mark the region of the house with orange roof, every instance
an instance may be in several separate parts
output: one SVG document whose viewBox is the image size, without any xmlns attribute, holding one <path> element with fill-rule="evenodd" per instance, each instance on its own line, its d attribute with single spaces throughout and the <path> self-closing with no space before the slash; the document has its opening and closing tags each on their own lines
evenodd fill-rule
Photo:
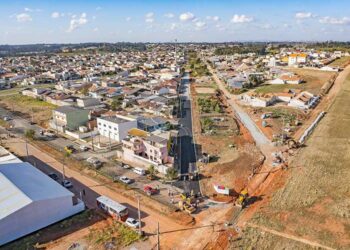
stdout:
<svg viewBox="0 0 350 250">
<path fill-rule="evenodd" d="M 288 66 L 292 66 L 301 64 L 305 64 L 307 61 L 307 55 L 304 53 L 292 53 L 294 54 L 290 54 L 288 58 Z"/>
</svg>

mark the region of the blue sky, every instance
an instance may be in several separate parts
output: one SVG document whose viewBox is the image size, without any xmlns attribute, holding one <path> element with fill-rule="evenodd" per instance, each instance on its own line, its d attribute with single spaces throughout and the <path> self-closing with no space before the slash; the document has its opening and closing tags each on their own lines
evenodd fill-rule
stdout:
<svg viewBox="0 0 350 250">
<path fill-rule="evenodd" d="M 311 41 L 334 40 L 348 41 L 350 28 L 350 1 L 344 0 L 212 0 L 108 0 L 93 1 L 89 0 L 79 0 L 43 1 L 33 0 L 21 1 L 15 0 L 9 1 L 0 0 L 0 44 L 58 43 L 95 42 L 117 42 L 121 41 L 140 42 L 168 42 L 176 39 L 180 42 L 268 41 Z"/>
</svg>

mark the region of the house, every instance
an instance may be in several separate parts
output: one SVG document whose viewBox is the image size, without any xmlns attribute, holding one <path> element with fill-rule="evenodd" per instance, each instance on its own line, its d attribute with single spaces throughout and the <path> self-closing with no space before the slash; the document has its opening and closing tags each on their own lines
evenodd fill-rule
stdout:
<svg viewBox="0 0 350 250">
<path fill-rule="evenodd" d="M 277 100 L 277 97 L 273 95 L 268 95 L 260 96 L 252 93 L 249 93 L 241 95 L 241 100 L 251 106 L 256 107 L 265 107 L 273 105 Z"/>
<path fill-rule="evenodd" d="M 314 95 L 309 92 L 305 91 L 302 92 L 297 95 L 297 96 L 290 100 L 289 104 L 288 102 L 288 106 L 289 106 L 305 110 L 312 108 L 316 106 L 319 100 L 319 97 Z"/>
<path fill-rule="evenodd" d="M 307 55 L 303 53 L 299 53 L 297 54 L 293 54 L 289 55 L 288 60 L 288 66 L 292 66 L 300 64 L 305 64 L 307 61 Z"/>
<path fill-rule="evenodd" d="M 299 84 L 303 81 L 302 80 L 299 76 L 292 74 L 285 74 L 280 77 L 280 79 L 286 84 Z"/>
<path fill-rule="evenodd" d="M 27 162 L 23 162 L 0 146 L 0 242 L 0 246 L 10 242 L 69 217 L 86 209 L 84 203 L 74 196 L 74 194 L 39 170 Z"/>
<path fill-rule="evenodd" d="M 116 141 L 120 142 L 128 135 L 128 131 L 133 128 L 137 128 L 137 119 L 119 115 L 114 115 L 116 116 L 102 117 L 98 117 L 97 120 L 97 127 L 100 134 L 101 135 Z"/>
<path fill-rule="evenodd" d="M 241 89 L 243 88 L 246 83 L 247 85 L 247 78 L 243 76 L 240 75 L 232 78 L 229 78 L 227 81 L 227 83 L 230 88 L 237 89 Z"/>
<path fill-rule="evenodd" d="M 101 104 L 99 100 L 95 98 L 81 98 L 77 99 L 77 106 L 81 108 L 86 108 L 90 107 L 99 106 Z"/>
<path fill-rule="evenodd" d="M 147 168 L 150 164 L 155 166 L 161 172 L 165 174 L 165 168 L 160 166 L 167 165 L 172 166 L 174 159 L 168 152 L 171 135 L 170 131 L 163 134 L 146 133 L 148 132 L 138 129 L 131 129 L 128 134 L 128 137 L 122 140 L 123 146 L 122 145 L 124 159 L 131 162 L 134 162 Z"/>
<path fill-rule="evenodd" d="M 165 126 L 167 122 L 166 120 L 161 117 L 139 117 L 137 120 L 137 125 L 139 129 L 149 132 L 152 132 L 159 129 L 163 129 Z"/>
<path fill-rule="evenodd" d="M 50 122 L 50 127 L 61 132 L 65 132 L 65 130 L 69 130 L 72 131 L 79 130 L 77 129 L 81 126 L 85 126 L 89 119 L 89 110 L 86 110 L 69 106 L 63 106 L 53 110 L 53 117 L 51 121 Z"/>
</svg>

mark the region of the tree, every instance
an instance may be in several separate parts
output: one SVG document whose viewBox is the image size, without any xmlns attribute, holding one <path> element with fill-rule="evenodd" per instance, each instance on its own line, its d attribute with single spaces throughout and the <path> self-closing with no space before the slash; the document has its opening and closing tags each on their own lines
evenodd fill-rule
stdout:
<svg viewBox="0 0 350 250">
<path fill-rule="evenodd" d="M 116 109 L 120 108 L 121 104 L 122 104 L 120 100 L 118 99 L 113 99 L 113 100 L 110 106 L 113 111 L 118 110 Z"/>
<path fill-rule="evenodd" d="M 25 132 L 25 137 L 29 139 L 33 140 L 35 135 L 35 131 L 32 129 L 27 129 Z"/>
<path fill-rule="evenodd" d="M 166 173 L 165 177 L 170 180 L 173 180 L 177 178 L 178 177 L 178 173 L 176 169 L 171 167 L 172 168 L 168 168 L 166 171 Z"/>
<path fill-rule="evenodd" d="M 203 119 L 202 122 L 203 130 L 206 131 L 211 130 L 213 125 L 214 125 L 214 122 L 209 118 L 207 117 Z"/>
<path fill-rule="evenodd" d="M 151 176 L 155 176 L 156 175 L 159 173 L 157 169 L 156 169 L 154 165 L 150 165 L 148 168 L 148 171 Z"/>
</svg>

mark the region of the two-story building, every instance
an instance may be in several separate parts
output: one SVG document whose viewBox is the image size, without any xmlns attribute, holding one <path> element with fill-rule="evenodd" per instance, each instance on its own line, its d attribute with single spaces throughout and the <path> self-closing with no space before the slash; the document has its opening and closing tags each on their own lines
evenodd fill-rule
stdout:
<svg viewBox="0 0 350 250">
<path fill-rule="evenodd" d="M 74 131 L 78 130 L 80 126 L 85 126 L 86 124 L 89 120 L 89 110 L 86 110 L 73 107 L 69 106 L 63 106 L 53 110 L 52 116 L 52 120 L 50 122 L 50 127 L 61 132 L 65 132 L 65 130 Z"/>
<path fill-rule="evenodd" d="M 118 115 L 114 115 L 116 116 L 102 117 L 98 117 L 97 120 L 97 127 L 100 135 L 111 139 L 112 140 L 120 142 L 121 141 L 128 135 L 128 131 L 133 128 L 137 128 L 137 120 L 134 118 Z"/>
<path fill-rule="evenodd" d="M 159 134 L 149 133 L 145 131 L 138 129 L 131 129 L 127 135 L 129 136 L 122 140 L 123 146 L 123 156 L 124 160 L 146 167 L 150 165 L 154 165 L 160 172 L 165 173 L 167 167 L 171 167 L 174 161 L 173 157 L 169 155 L 169 151 L 171 147 L 171 132 L 166 132 Z"/>
</svg>

